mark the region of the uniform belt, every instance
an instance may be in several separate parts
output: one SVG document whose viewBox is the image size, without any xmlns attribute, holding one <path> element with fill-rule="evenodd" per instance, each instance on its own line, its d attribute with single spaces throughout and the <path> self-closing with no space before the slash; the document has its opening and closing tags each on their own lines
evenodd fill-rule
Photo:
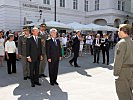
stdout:
<svg viewBox="0 0 133 100">
<path fill-rule="evenodd" d="M 133 64 L 125 64 L 121 67 L 126 68 L 132 68 L 133 70 Z"/>
</svg>

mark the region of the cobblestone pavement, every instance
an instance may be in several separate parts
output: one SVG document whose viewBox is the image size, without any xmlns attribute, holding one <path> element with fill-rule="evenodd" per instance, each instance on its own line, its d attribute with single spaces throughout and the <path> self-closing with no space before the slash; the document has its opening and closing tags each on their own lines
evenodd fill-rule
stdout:
<svg viewBox="0 0 133 100">
<path fill-rule="evenodd" d="M 111 49 L 110 52 L 110 65 L 103 65 L 101 59 L 100 64 L 93 64 L 93 56 L 89 54 L 82 56 L 84 57 L 79 57 L 78 62 L 81 67 L 82 68 L 77 68 L 70 66 L 68 62 L 71 59 L 63 59 L 60 63 L 58 79 L 59 86 L 51 86 L 49 83 L 49 77 L 40 79 L 40 83 L 42 83 L 42 86 L 36 86 L 35 88 L 31 87 L 30 81 L 28 80 L 24 80 L 23 81 L 21 61 L 17 62 L 17 74 L 8 75 L 7 72 L 7 68 L 5 67 L 0 67 L 0 100 L 118 100 L 115 90 L 115 77 L 113 76 L 113 72 L 111 64 L 113 63 L 114 52 L 112 51 L 115 51 Z M 46 73 L 48 76 L 48 72 L 46 67 Z M 102 55 L 100 58 L 102 59 Z"/>
</svg>

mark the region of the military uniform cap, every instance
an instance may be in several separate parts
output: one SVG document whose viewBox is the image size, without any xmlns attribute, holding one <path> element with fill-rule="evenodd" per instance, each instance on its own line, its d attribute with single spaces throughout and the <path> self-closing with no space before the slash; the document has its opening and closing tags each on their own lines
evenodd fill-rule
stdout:
<svg viewBox="0 0 133 100">
<path fill-rule="evenodd" d="M 15 35 L 11 33 L 7 36 L 10 37 L 14 36 Z"/>
<path fill-rule="evenodd" d="M 29 27 L 24 27 L 23 30 L 25 31 L 29 31 Z"/>
<path fill-rule="evenodd" d="M 81 30 L 76 30 L 76 33 L 81 32 Z"/>
<path fill-rule="evenodd" d="M 42 27 L 46 27 L 46 25 L 47 24 L 43 23 L 39 26 Z"/>
</svg>

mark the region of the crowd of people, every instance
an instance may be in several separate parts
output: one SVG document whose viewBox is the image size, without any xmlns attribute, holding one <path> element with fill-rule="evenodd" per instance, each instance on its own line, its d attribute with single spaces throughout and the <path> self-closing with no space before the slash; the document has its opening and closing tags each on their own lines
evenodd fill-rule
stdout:
<svg viewBox="0 0 133 100">
<path fill-rule="evenodd" d="M 39 78 L 44 77 L 48 77 L 44 74 L 47 61 L 46 48 L 46 40 L 51 38 L 51 34 L 46 31 L 46 24 L 41 24 L 40 27 L 40 29 L 35 29 L 33 28 L 30 33 L 30 31 L 28 27 L 24 27 L 22 32 L 11 32 L 11 30 L 7 31 L 8 32 L 1 31 L 0 34 L 0 58 L 1 66 L 4 66 L 4 58 L 7 62 L 7 68 L 8 74 L 15 73 L 16 73 L 16 60 L 21 60 L 23 68 L 23 74 L 24 80 L 30 79 L 31 77 L 30 71 L 31 69 L 27 66 L 30 66 L 29 61 L 26 60 L 30 58 L 27 58 L 27 53 L 29 53 L 30 54 L 33 50 L 31 50 L 31 45 L 29 48 L 31 51 L 27 52 L 28 48 L 28 44 L 27 42 L 29 39 L 29 38 L 33 36 L 35 30 L 39 31 L 37 33 L 36 31 L 37 37 L 41 38 L 41 50 L 42 56 L 41 54 L 42 59 L 39 63 Z M 94 62 L 92 63 L 99 63 L 99 55 L 101 50 L 102 50 L 103 60 L 103 64 L 105 64 L 105 52 L 107 56 L 107 66 L 109 63 L 109 48 L 111 47 L 111 43 L 114 43 L 113 41 L 111 42 L 109 39 L 109 34 L 103 34 L 103 36 L 100 36 L 100 34 L 95 34 L 89 31 L 87 35 L 83 34 L 82 34 L 80 30 L 78 30 L 74 32 L 76 33 L 69 33 L 71 32 L 65 33 L 60 33 L 56 32 L 56 36 L 55 38 L 60 41 L 61 53 L 62 58 L 65 54 L 65 51 L 68 47 L 71 48 L 72 52 L 74 53 L 74 57 L 68 62 L 73 66 L 73 61 L 75 67 L 80 67 L 77 63 L 77 59 L 79 56 L 83 56 L 83 50 L 85 54 L 89 54 L 94 55 Z M 35 54 L 39 51 L 38 50 L 33 54 L 36 56 Z M 113 44 L 112 47 L 114 46 Z"/>
<path fill-rule="evenodd" d="M 114 47 L 115 43 L 118 42 L 116 46 L 115 58 L 114 63 L 114 75 L 119 77 L 116 81 L 116 89 L 118 96 L 120 100 L 131 100 L 133 99 L 132 94 L 132 80 L 133 72 L 132 68 L 133 62 L 133 50 L 132 52 L 133 46 L 133 42 L 130 36 L 132 35 L 131 29 L 129 25 L 122 25 L 119 29 L 118 35 L 114 35 L 105 33 L 101 35 L 100 33 L 95 34 L 89 31 L 87 35 L 83 34 L 80 30 L 78 30 L 74 33 L 73 34 L 68 32 L 67 34 L 63 33 L 59 34 L 55 28 L 50 29 L 49 33 L 46 30 L 46 24 L 41 24 L 39 29 L 35 27 L 30 31 L 28 27 L 24 27 L 22 32 L 20 34 L 17 32 L 12 33 L 11 31 L 4 33 L 4 31 L 0 31 L 0 58 L 1 66 L 4 66 L 4 58 L 7 62 L 7 70 L 8 74 L 16 73 L 17 72 L 16 67 L 16 60 L 20 60 L 21 58 L 21 62 L 23 67 L 23 76 L 24 80 L 30 79 L 31 81 L 31 87 L 35 87 L 35 85 L 41 86 L 41 83 L 39 82 L 39 78 L 46 77 L 45 72 L 46 63 L 48 62 L 48 67 L 50 80 L 50 84 L 53 86 L 54 85 L 58 85 L 57 78 L 59 65 L 59 61 L 62 59 L 65 54 L 65 51 L 69 46 L 72 50 L 73 54 L 74 54 L 72 58 L 69 62 L 71 66 L 78 67 L 82 67 L 78 64 L 77 60 L 79 56 L 83 57 L 83 53 L 88 54 L 94 56 L 94 60 L 93 63 L 99 63 L 100 55 L 101 50 L 102 52 L 102 59 L 104 65 L 105 63 L 109 66 L 109 50 Z M 119 38 L 121 38 L 120 42 Z"/>
</svg>

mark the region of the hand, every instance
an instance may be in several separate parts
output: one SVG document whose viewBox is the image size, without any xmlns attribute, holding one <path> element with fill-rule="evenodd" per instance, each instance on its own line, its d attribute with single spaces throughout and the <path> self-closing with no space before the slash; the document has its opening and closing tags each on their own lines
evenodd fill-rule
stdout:
<svg viewBox="0 0 133 100">
<path fill-rule="evenodd" d="M 51 59 L 48 59 L 48 62 L 51 62 Z"/>
<path fill-rule="evenodd" d="M 32 62 L 31 58 L 28 58 L 28 62 Z"/>
<path fill-rule="evenodd" d="M 44 59 L 43 56 L 40 56 L 40 60 L 42 61 Z"/>
<path fill-rule="evenodd" d="M 7 56 L 8 61 L 9 60 L 9 56 Z"/>
<path fill-rule="evenodd" d="M 20 60 L 22 57 L 22 55 L 19 55 Z"/>
<path fill-rule="evenodd" d="M 59 57 L 59 60 L 62 60 L 62 57 Z"/>
</svg>

